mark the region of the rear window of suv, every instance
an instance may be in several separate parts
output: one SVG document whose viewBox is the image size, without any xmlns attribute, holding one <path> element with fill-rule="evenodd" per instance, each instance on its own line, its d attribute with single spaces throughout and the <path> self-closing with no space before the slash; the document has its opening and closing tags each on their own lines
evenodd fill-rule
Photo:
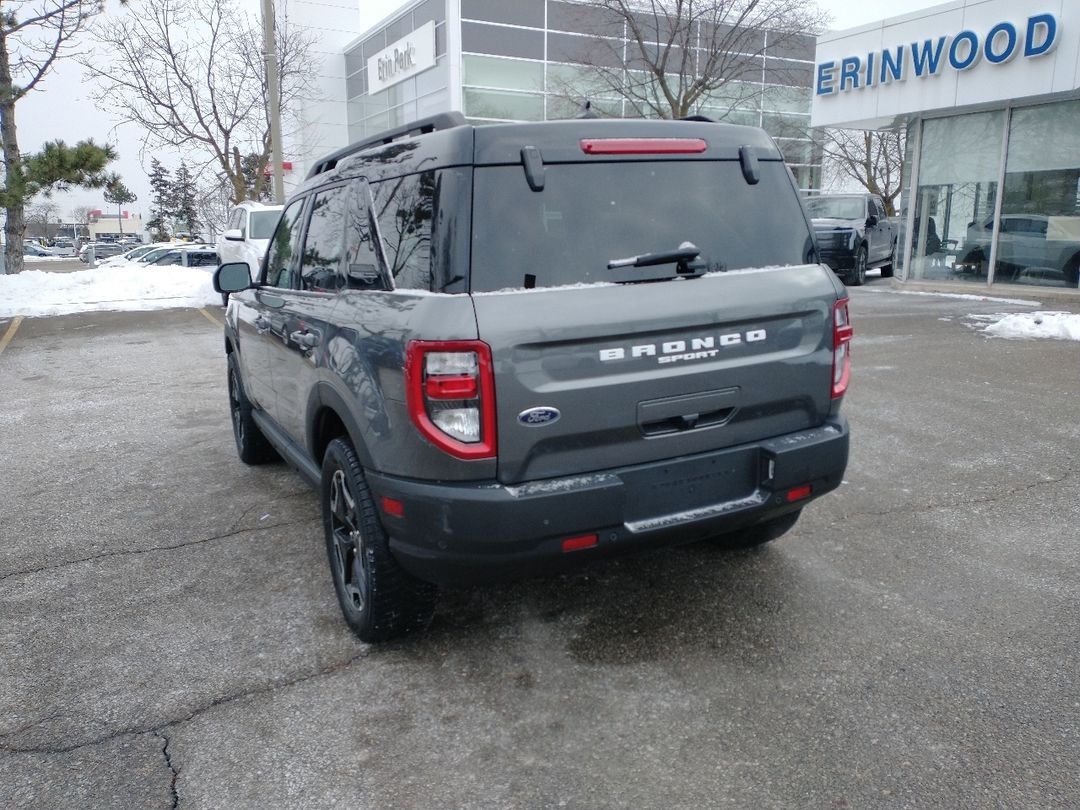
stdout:
<svg viewBox="0 0 1080 810">
<path fill-rule="evenodd" d="M 546 164 L 544 191 L 532 192 L 521 166 L 477 167 L 474 174 L 474 195 L 471 285 L 473 293 L 524 287 L 526 274 L 534 276 L 536 288 L 613 281 L 620 271 L 606 269 L 610 260 L 676 249 L 684 242 L 692 242 L 711 271 L 802 264 L 811 260 L 812 240 L 797 196 L 782 162 L 761 161 L 759 184 L 749 186 L 737 161 L 623 161 L 591 164 Z"/>
</svg>

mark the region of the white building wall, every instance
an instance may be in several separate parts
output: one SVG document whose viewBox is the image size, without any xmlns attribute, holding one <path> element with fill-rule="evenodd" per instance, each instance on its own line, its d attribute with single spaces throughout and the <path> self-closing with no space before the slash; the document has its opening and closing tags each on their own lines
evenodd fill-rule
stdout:
<svg viewBox="0 0 1080 810">
<path fill-rule="evenodd" d="M 303 180 L 309 168 L 319 157 L 349 144 L 346 104 L 344 46 L 360 34 L 360 18 L 358 0 L 288 0 L 287 9 L 290 26 L 308 32 L 315 40 L 311 69 L 314 73 L 311 95 L 302 100 L 298 113 L 303 123 L 298 129 L 283 136 L 284 160 L 292 162 L 294 168 L 285 174 L 286 194 Z M 283 0 L 276 0 L 279 15 Z"/>
</svg>

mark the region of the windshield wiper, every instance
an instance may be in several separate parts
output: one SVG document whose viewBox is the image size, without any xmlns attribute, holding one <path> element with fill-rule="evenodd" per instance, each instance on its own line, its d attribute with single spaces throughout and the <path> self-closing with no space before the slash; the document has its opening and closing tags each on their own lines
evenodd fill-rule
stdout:
<svg viewBox="0 0 1080 810">
<path fill-rule="evenodd" d="M 625 267 L 639 267 L 654 266 L 672 263 L 681 264 L 687 264 L 698 257 L 701 251 L 692 242 L 682 242 L 677 250 L 651 253 L 624 258 L 608 260 L 607 269 L 615 269 Z"/>
<path fill-rule="evenodd" d="M 676 250 L 651 253 L 618 259 L 608 260 L 607 269 L 617 269 L 631 267 L 647 267 L 668 264 L 676 264 L 676 275 L 665 278 L 680 277 L 695 278 L 701 276 L 708 268 L 708 261 L 696 261 L 702 252 L 692 243 L 688 241 L 680 244 Z M 656 281 L 665 280 L 664 278 L 636 278 L 628 281 Z"/>
</svg>

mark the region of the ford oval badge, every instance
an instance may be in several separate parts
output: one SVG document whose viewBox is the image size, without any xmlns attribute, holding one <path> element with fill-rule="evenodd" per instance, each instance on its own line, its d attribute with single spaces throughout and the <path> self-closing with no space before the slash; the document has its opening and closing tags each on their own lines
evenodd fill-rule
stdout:
<svg viewBox="0 0 1080 810">
<path fill-rule="evenodd" d="M 553 407 L 535 407 L 521 412 L 518 416 L 519 423 L 526 426 L 543 426 L 551 424 L 558 420 L 561 415 L 560 411 Z"/>
</svg>

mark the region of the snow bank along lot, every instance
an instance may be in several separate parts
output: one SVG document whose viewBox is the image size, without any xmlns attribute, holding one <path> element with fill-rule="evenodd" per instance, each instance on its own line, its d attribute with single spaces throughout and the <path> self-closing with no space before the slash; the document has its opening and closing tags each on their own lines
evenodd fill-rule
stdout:
<svg viewBox="0 0 1080 810">
<path fill-rule="evenodd" d="M 146 310 L 191 307 L 220 304 L 221 296 L 213 291 L 211 268 L 157 267 L 103 267 L 66 273 L 55 273 L 29 269 L 17 275 L 0 275 L 0 317 L 22 316 L 37 317 L 88 311 Z"/>
<path fill-rule="evenodd" d="M 220 304 L 220 295 L 213 291 L 211 268 L 149 267 L 126 262 L 116 265 L 61 274 L 28 269 L 19 275 L 0 275 L 0 318 L 13 316 L 36 317 L 91 311 L 146 310 L 205 306 Z M 1049 311 L 968 315 L 969 326 L 993 337 L 1028 339 L 1043 338 L 1080 341 L 1080 314 Z M 882 291 L 878 294 L 906 294 L 996 302 L 1027 306 L 1039 306 L 1029 301 L 941 293 L 892 291 Z"/>
</svg>

